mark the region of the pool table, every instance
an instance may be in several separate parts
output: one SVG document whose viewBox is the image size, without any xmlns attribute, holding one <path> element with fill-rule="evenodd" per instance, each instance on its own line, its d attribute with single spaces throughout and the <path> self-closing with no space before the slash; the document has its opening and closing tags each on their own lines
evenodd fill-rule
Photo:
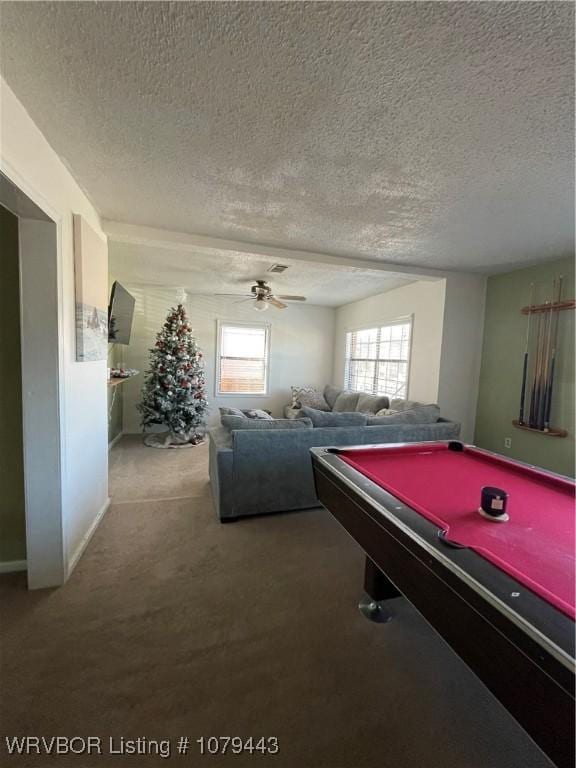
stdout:
<svg viewBox="0 0 576 768">
<path fill-rule="evenodd" d="M 377 621 L 388 621 L 393 615 L 394 598 L 406 597 L 510 712 L 545 753 L 561 768 L 574 767 L 575 598 L 574 593 L 574 550 L 575 484 L 572 480 L 456 441 L 311 449 L 317 496 L 366 553 L 363 612 Z M 482 487 L 494 486 L 507 492 L 508 521 L 492 521 L 479 513 Z"/>
</svg>

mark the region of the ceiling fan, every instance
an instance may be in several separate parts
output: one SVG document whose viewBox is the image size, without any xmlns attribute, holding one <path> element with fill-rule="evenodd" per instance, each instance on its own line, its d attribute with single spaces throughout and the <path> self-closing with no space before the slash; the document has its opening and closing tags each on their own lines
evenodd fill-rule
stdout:
<svg viewBox="0 0 576 768">
<path fill-rule="evenodd" d="M 290 301 L 306 301 L 306 298 L 302 296 L 286 295 L 274 295 L 271 288 L 264 280 L 256 280 L 254 285 L 250 287 L 250 294 L 214 294 L 218 296 L 239 297 L 243 297 L 243 301 L 254 301 L 253 308 L 258 311 L 265 311 L 271 305 L 278 309 L 284 309 L 288 306 L 279 300 Z"/>
</svg>

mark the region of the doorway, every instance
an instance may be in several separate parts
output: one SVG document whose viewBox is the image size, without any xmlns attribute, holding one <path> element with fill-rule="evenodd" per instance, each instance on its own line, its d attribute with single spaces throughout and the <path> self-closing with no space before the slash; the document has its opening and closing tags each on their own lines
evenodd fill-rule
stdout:
<svg viewBox="0 0 576 768">
<path fill-rule="evenodd" d="M 9 305 L 2 310 L 2 319 L 8 326 L 2 329 L 0 363 L 1 397 L 8 400 L 10 407 L 7 423 L 3 417 L 0 447 L 0 463 L 9 465 L 0 478 L 11 488 L 0 503 L 0 527 L 7 538 L 0 552 L 0 572 L 26 569 L 29 588 L 58 586 L 64 582 L 66 572 L 62 500 L 60 362 L 57 255 L 58 251 L 58 228 L 56 222 L 6 176 L 0 173 L 0 189 L 2 257 L 2 299 Z"/>
</svg>

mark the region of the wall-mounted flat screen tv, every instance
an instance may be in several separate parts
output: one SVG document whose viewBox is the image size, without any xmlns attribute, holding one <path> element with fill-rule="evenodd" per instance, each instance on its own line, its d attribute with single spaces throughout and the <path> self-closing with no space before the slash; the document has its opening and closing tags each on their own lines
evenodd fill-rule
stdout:
<svg viewBox="0 0 576 768">
<path fill-rule="evenodd" d="M 115 281 L 112 287 L 108 313 L 109 343 L 128 345 L 130 340 L 135 301 L 134 297 L 119 283 Z"/>
</svg>

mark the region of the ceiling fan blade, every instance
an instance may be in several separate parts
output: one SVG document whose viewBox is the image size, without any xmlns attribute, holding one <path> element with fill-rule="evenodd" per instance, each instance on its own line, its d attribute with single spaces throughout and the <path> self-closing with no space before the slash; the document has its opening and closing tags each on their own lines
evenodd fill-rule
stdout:
<svg viewBox="0 0 576 768">
<path fill-rule="evenodd" d="M 279 301 L 274 297 L 270 297 L 266 300 L 274 306 L 279 309 L 283 309 L 287 308 L 287 305 Z"/>
<path fill-rule="evenodd" d="M 253 298 L 255 297 L 251 294 L 241 294 L 222 293 L 218 293 L 214 294 L 211 294 L 215 296 L 226 297 L 238 297 Z"/>
<path fill-rule="evenodd" d="M 301 296 L 285 295 L 279 295 L 278 298 L 283 300 L 296 301 L 306 301 L 306 297 Z"/>
</svg>

